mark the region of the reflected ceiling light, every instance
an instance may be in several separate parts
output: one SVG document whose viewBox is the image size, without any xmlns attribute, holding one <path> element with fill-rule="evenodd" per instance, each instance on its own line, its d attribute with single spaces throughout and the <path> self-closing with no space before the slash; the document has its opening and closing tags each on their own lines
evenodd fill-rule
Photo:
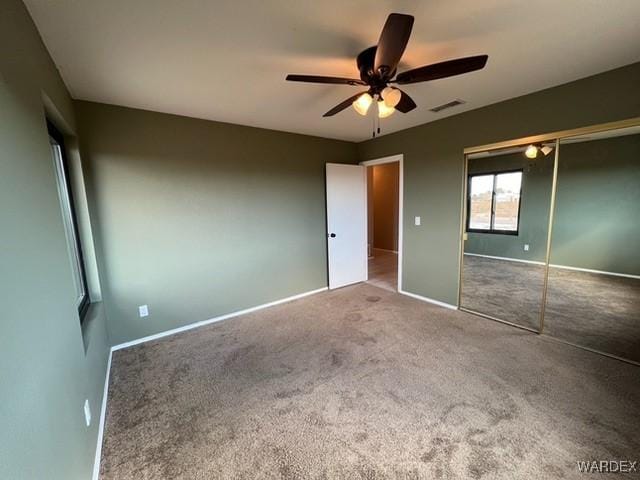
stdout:
<svg viewBox="0 0 640 480">
<path fill-rule="evenodd" d="M 537 157 L 538 149 L 538 147 L 534 145 L 530 145 L 526 148 L 525 152 L 525 156 L 528 158 L 533 159 Z"/>
<path fill-rule="evenodd" d="M 369 93 L 364 93 L 353 102 L 353 106 L 356 111 L 361 115 L 366 116 L 369 108 L 372 103 L 373 99 Z"/>
<path fill-rule="evenodd" d="M 387 107 L 396 107 L 400 101 L 402 95 L 401 91 L 395 88 L 387 86 L 381 91 L 383 101 Z"/>
<path fill-rule="evenodd" d="M 380 118 L 384 118 L 388 117 L 394 113 L 395 109 L 395 108 L 387 106 L 385 102 L 386 101 L 381 100 L 377 102 L 378 108 L 378 117 Z"/>
<path fill-rule="evenodd" d="M 553 149 L 551 146 L 545 145 L 541 147 L 540 150 L 545 156 L 549 154 Z"/>
</svg>

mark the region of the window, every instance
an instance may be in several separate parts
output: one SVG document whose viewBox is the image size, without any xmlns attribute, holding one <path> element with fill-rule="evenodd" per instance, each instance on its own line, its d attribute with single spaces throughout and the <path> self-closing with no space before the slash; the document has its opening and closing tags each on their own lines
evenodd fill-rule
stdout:
<svg viewBox="0 0 640 480">
<path fill-rule="evenodd" d="M 81 244 L 79 238 L 77 222 L 73 199 L 63 136 L 51 123 L 47 122 L 53 159 L 55 168 L 58 190 L 69 255 L 71 263 L 74 283 L 76 292 L 76 305 L 82 322 L 89 305 L 89 298 Z"/>
<path fill-rule="evenodd" d="M 506 234 L 517 235 L 519 227 L 520 206 L 522 177 L 522 170 L 516 171 L 469 175 L 467 207 L 468 214 L 467 227 L 467 232 Z"/>
</svg>

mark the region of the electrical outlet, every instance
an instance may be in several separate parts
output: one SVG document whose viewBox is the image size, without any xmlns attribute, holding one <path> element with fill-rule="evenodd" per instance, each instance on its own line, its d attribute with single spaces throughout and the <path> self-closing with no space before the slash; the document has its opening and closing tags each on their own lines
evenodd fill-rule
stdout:
<svg viewBox="0 0 640 480">
<path fill-rule="evenodd" d="M 91 422 L 91 413 L 90 409 L 89 400 L 85 398 L 84 407 L 84 411 L 86 426 L 90 426 Z"/>
<path fill-rule="evenodd" d="M 148 305 L 143 305 L 139 306 L 139 317 L 145 317 L 149 315 Z"/>
<path fill-rule="evenodd" d="M 415 224 L 416 226 L 420 226 L 421 224 L 421 217 L 419 216 L 415 216 Z"/>
<path fill-rule="evenodd" d="M 524 244 L 524 251 L 529 251 L 529 244 Z"/>
</svg>

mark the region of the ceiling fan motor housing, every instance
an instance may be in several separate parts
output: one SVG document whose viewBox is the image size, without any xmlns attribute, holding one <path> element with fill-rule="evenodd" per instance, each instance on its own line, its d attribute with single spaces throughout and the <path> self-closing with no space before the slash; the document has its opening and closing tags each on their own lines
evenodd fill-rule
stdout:
<svg viewBox="0 0 640 480">
<path fill-rule="evenodd" d="M 386 79 L 393 77 L 395 71 L 383 77 L 381 77 L 374 72 L 374 64 L 377 46 L 373 46 L 364 50 L 358 55 L 356 60 L 358 69 L 360 73 L 360 78 L 369 85 L 371 86 L 371 93 L 379 93 L 385 87 L 387 82 Z"/>
</svg>

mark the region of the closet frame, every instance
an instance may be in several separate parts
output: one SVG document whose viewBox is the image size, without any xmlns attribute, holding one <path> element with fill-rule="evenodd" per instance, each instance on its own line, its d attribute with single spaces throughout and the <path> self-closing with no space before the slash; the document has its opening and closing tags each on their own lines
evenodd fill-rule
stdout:
<svg viewBox="0 0 640 480">
<path fill-rule="evenodd" d="M 463 164 L 459 246 L 458 297 L 458 309 L 487 319 L 495 321 L 530 332 L 551 340 L 639 366 L 639 362 L 571 342 L 545 334 L 544 327 L 548 285 L 549 267 L 555 210 L 558 173 L 561 140 L 573 137 L 632 127 L 640 126 L 640 116 L 627 119 L 572 129 L 552 132 L 466 148 L 463 151 Z M 531 144 L 539 144 L 554 142 L 554 159 L 550 203 L 548 219 L 547 240 L 545 254 L 543 287 L 538 329 L 521 325 L 487 314 L 463 307 L 461 301 L 463 285 L 464 252 L 467 230 L 468 201 L 467 203 L 469 160 L 470 156 L 475 154 L 518 147 Z"/>
</svg>

